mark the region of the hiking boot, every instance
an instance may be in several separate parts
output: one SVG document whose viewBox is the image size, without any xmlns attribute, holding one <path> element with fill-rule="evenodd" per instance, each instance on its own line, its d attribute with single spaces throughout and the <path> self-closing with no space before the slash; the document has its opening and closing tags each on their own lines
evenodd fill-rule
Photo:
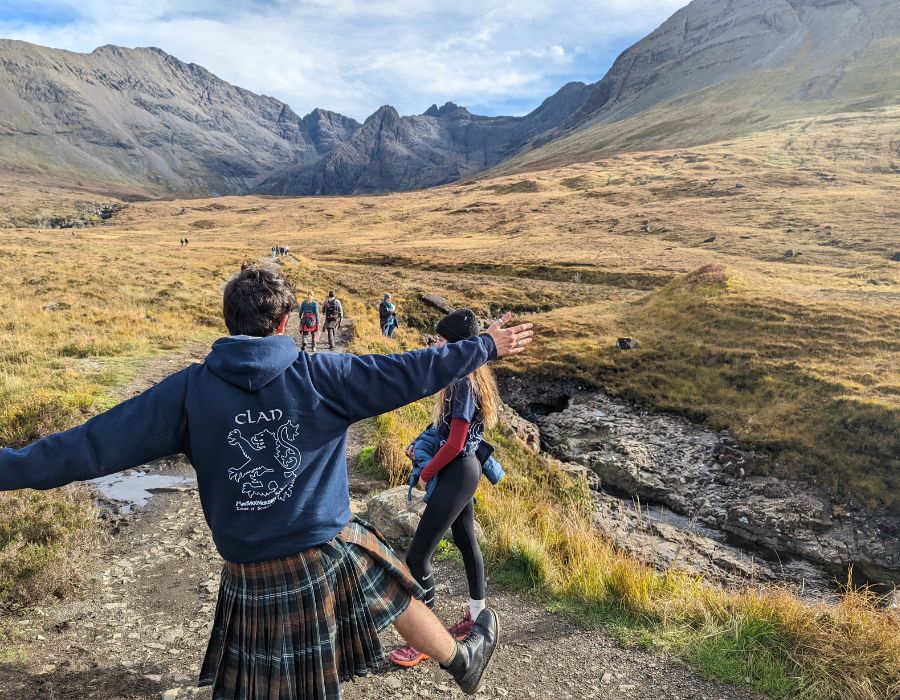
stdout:
<svg viewBox="0 0 900 700">
<path fill-rule="evenodd" d="M 448 666 L 444 667 L 453 677 L 463 692 L 472 695 L 478 692 L 482 686 L 484 674 L 496 646 L 498 638 L 499 626 L 496 613 L 490 608 L 486 608 L 477 616 L 472 629 L 463 642 L 457 642 L 457 649 L 456 654 Z"/>
<path fill-rule="evenodd" d="M 390 661 L 396 665 L 407 668 L 413 667 L 430 657 L 424 653 L 417 650 L 409 645 L 397 649 L 389 654 Z"/>
<path fill-rule="evenodd" d="M 471 631 L 474 625 L 474 620 L 472 619 L 470 611 L 466 611 L 462 619 L 452 626 L 448 628 L 448 632 L 459 641 L 463 641 L 465 638 Z"/>
</svg>

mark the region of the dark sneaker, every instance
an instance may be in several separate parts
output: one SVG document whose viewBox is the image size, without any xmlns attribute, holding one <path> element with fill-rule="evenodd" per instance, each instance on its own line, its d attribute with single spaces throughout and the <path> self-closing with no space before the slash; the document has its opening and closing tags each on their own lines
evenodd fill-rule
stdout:
<svg viewBox="0 0 900 700">
<path fill-rule="evenodd" d="M 483 677 L 497 644 L 499 629 L 497 614 L 490 608 L 485 608 L 478 616 L 471 631 L 463 642 L 457 642 L 457 653 L 446 669 L 453 677 L 463 692 L 472 695 L 479 691 L 483 681 Z"/>
</svg>

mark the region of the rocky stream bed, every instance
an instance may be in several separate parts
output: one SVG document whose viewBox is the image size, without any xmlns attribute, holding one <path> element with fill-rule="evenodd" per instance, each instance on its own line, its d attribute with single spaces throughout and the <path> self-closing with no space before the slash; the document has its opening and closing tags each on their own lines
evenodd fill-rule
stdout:
<svg viewBox="0 0 900 700">
<path fill-rule="evenodd" d="M 874 583 L 887 592 L 900 582 L 900 519 L 886 511 L 833 501 L 826 491 L 811 484 L 767 475 L 767 457 L 741 449 L 727 432 L 716 432 L 673 415 L 648 412 L 575 383 L 537 377 L 512 377 L 500 379 L 503 398 L 519 415 L 508 418 L 532 446 L 547 451 L 566 470 L 584 475 L 591 487 L 597 526 L 619 546 L 661 567 L 672 566 L 730 583 L 749 581 L 778 582 L 794 585 L 803 593 L 828 596 L 852 573 L 856 583 Z"/>
</svg>

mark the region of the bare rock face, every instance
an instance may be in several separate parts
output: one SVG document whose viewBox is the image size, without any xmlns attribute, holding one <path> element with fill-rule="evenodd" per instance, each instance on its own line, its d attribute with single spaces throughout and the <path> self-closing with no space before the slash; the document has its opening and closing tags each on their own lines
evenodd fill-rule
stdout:
<svg viewBox="0 0 900 700">
<path fill-rule="evenodd" d="M 538 453 L 541 449 L 540 432 L 537 426 L 524 418 L 506 404 L 501 402 L 500 409 L 500 427 L 507 437 L 519 439 L 526 447 Z"/>
</svg>

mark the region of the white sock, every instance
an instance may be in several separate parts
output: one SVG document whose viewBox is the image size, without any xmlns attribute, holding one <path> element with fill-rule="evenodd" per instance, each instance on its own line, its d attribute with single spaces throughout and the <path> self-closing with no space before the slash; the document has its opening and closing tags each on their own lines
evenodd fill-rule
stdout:
<svg viewBox="0 0 900 700">
<path fill-rule="evenodd" d="M 471 617 L 474 621 L 480 612 L 485 609 L 486 605 L 484 599 L 478 600 L 470 599 L 469 606 L 470 604 L 470 611 Z"/>
</svg>

